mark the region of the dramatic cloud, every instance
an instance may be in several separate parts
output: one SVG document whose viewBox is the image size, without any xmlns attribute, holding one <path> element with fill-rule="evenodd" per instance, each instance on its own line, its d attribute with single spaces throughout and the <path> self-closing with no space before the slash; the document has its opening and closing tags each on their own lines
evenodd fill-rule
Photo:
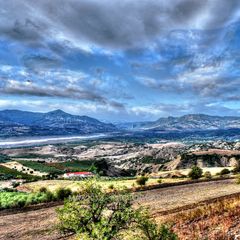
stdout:
<svg viewBox="0 0 240 240">
<path fill-rule="evenodd" d="M 50 1 L 44 0 L 35 1 L 27 0 L 1 0 L 1 20 L 0 30 L 4 35 L 16 40 L 42 44 L 42 39 L 46 39 L 50 36 L 57 40 L 67 40 L 77 45 L 96 45 L 101 47 L 126 49 L 138 46 L 141 47 L 146 44 L 154 44 L 153 40 L 159 38 L 162 33 L 166 33 L 171 30 L 185 28 L 196 29 L 214 29 L 222 27 L 231 22 L 236 21 L 239 16 L 239 0 L 211 0 L 213 1 L 205 0 L 200 1 L 196 0 L 185 0 L 163 1 L 150 0 L 136 1 L 126 0 L 113 2 L 108 0 L 99 1 L 97 0 L 71 0 L 67 1 L 61 0 L 54 0 Z M 11 18 L 8 17 L 11 13 Z"/>
<path fill-rule="evenodd" d="M 177 115 L 199 112 L 213 114 L 230 115 L 234 113 L 239 115 L 240 61 L 240 0 L 140 0 L 118 0 L 114 1 L 106 0 L 40 0 L 36 1 L 28 0 L 0 0 L 0 92 L 2 99 L 0 103 L 0 107 L 6 106 L 14 107 L 10 102 L 20 102 L 22 109 L 28 105 L 24 101 L 36 108 L 43 109 L 43 104 L 50 109 L 61 107 L 75 113 L 85 112 L 91 115 L 91 110 L 98 117 L 116 120 L 124 119 L 133 120 L 152 118 L 169 115 Z"/>
</svg>

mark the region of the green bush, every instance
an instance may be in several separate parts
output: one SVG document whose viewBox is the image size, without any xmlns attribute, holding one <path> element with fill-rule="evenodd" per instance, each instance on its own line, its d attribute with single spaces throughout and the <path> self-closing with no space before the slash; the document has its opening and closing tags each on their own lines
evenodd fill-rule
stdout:
<svg viewBox="0 0 240 240">
<path fill-rule="evenodd" d="M 162 183 L 162 179 L 160 178 L 156 181 L 160 184 Z"/>
<path fill-rule="evenodd" d="M 115 188 L 114 185 L 115 184 L 111 184 L 107 187 L 112 190 Z"/>
<path fill-rule="evenodd" d="M 204 177 L 207 179 L 211 179 L 212 177 L 212 175 L 210 171 L 206 171 L 204 174 Z"/>
<path fill-rule="evenodd" d="M 191 170 L 188 175 L 191 179 L 195 180 L 201 178 L 203 173 L 203 171 L 200 167 L 196 166 L 193 166 Z"/>
<path fill-rule="evenodd" d="M 238 175 L 236 179 L 236 183 L 239 184 L 240 184 L 240 175 Z"/>
<path fill-rule="evenodd" d="M 142 186 L 146 185 L 146 181 L 147 182 L 149 178 L 146 176 L 141 176 L 136 179 L 136 183 L 141 186 Z"/>
<path fill-rule="evenodd" d="M 225 168 L 221 170 L 220 174 L 221 176 L 225 175 L 230 174 L 230 170 L 226 168 Z"/>
<path fill-rule="evenodd" d="M 236 165 L 232 171 L 234 174 L 240 173 L 240 165 L 238 163 L 237 166 Z"/>
<path fill-rule="evenodd" d="M 69 197 L 72 193 L 71 189 L 67 188 L 58 188 L 56 191 L 56 199 L 59 200 L 63 200 Z"/>
</svg>

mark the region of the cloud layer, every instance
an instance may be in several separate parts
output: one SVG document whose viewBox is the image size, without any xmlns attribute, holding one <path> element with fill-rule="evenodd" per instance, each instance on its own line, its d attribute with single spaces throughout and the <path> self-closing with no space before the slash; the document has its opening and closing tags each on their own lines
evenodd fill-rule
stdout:
<svg viewBox="0 0 240 240">
<path fill-rule="evenodd" d="M 240 28 L 239 22 L 240 14 L 240 0 L 178 0 L 168 1 L 145 0 L 139 1 L 125 0 L 119 1 L 99 0 L 40 0 L 36 1 L 28 0 L 0 0 L 0 88 L 2 108 L 15 107 L 10 103 L 16 101 L 22 102 L 22 108 L 26 107 L 26 100 L 30 105 L 41 102 L 41 107 L 46 104 L 46 111 L 61 103 L 64 108 L 72 104 L 71 112 L 81 114 L 90 113 L 83 106 L 88 106 L 97 117 L 108 118 L 115 120 L 133 120 L 153 118 L 168 115 L 177 115 L 200 112 L 212 114 L 231 115 L 239 115 L 240 59 Z"/>
</svg>

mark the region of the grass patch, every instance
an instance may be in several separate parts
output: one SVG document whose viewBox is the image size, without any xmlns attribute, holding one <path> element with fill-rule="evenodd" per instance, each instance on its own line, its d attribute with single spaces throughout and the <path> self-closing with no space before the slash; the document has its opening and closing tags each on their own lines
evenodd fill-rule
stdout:
<svg viewBox="0 0 240 240">
<path fill-rule="evenodd" d="M 71 172 L 84 171 L 88 170 L 94 165 L 95 161 L 93 160 L 84 160 L 82 161 L 71 161 L 56 163 L 47 163 L 48 166 L 51 166 L 57 169 L 62 170 L 65 172 Z"/>
</svg>

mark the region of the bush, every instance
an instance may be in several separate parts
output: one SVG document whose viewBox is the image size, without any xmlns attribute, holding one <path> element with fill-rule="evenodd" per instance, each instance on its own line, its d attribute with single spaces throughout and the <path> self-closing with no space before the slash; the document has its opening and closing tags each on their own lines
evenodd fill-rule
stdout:
<svg viewBox="0 0 240 240">
<path fill-rule="evenodd" d="M 59 200 L 64 200 L 64 199 L 69 197 L 72 193 L 71 189 L 67 188 L 66 189 L 64 188 L 58 188 L 56 191 L 56 199 Z"/>
<path fill-rule="evenodd" d="M 212 177 L 212 175 L 210 171 L 206 171 L 204 174 L 204 177 L 207 179 L 211 179 Z"/>
<path fill-rule="evenodd" d="M 239 184 L 240 184 L 240 175 L 238 175 L 236 179 L 236 183 Z"/>
<path fill-rule="evenodd" d="M 107 187 L 112 190 L 115 188 L 113 184 L 111 184 Z"/>
<path fill-rule="evenodd" d="M 232 171 L 234 174 L 240 173 L 240 165 L 238 163 L 237 166 L 236 165 Z"/>
<path fill-rule="evenodd" d="M 191 170 L 188 175 L 191 179 L 196 180 L 194 179 L 198 179 L 202 177 L 203 171 L 200 167 L 196 166 L 193 166 Z"/>
<path fill-rule="evenodd" d="M 139 239 L 154 240 L 174 240 L 178 238 L 168 227 L 164 226 L 158 228 L 157 224 L 150 219 L 149 214 L 141 209 L 132 208 L 132 197 L 125 191 L 119 191 L 114 194 L 108 194 L 98 185 L 97 185 L 92 182 L 87 182 L 84 188 L 79 196 L 72 197 L 65 202 L 63 207 L 57 209 L 57 213 L 59 221 L 59 228 L 63 233 L 70 234 L 77 234 L 78 239 L 110 240 L 117 239 L 123 239 L 120 234 L 125 234 L 129 231 L 135 232 L 140 229 L 141 235 Z"/>
<path fill-rule="evenodd" d="M 230 174 L 230 170 L 226 168 L 225 168 L 221 170 L 220 174 L 221 176 L 225 175 Z"/>
<path fill-rule="evenodd" d="M 38 190 L 40 191 L 38 192 L 45 193 L 48 191 L 46 187 L 42 187 Z"/>
<path fill-rule="evenodd" d="M 157 181 L 160 185 L 162 183 L 162 179 L 159 178 Z"/>
<path fill-rule="evenodd" d="M 142 186 L 146 185 L 146 181 L 147 182 L 149 178 L 146 176 L 141 176 L 136 179 L 136 183 L 141 186 Z"/>
</svg>

